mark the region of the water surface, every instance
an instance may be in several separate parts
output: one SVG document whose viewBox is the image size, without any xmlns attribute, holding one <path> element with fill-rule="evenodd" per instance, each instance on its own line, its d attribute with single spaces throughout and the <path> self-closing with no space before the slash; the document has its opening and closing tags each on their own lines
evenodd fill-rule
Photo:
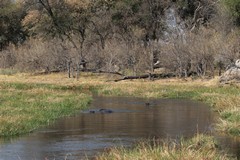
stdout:
<svg viewBox="0 0 240 160">
<path fill-rule="evenodd" d="M 159 100 L 147 100 L 139 98 L 99 97 L 95 97 L 93 102 L 89 110 L 81 111 L 74 116 L 69 117 L 58 120 L 56 123 L 44 129 L 39 130 L 29 135 L 6 142 L 0 146 L 0 159 L 4 160 L 23 159 L 21 160 L 44 159 L 81 159 L 87 157 L 92 157 L 106 149 L 115 146 L 130 146 L 137 140 L 145 138 L 178 138 L 182 136 L 186 137 L 190 137 L 197 133 L 203 133 L 210 132 L 212 128 L 213 116 L 208 107 L 201 103 L 184 100 L 161 99 Z M 92 110 L 96 111 L 102 108 L 111 109 L 114 113 L 88 113 Z"/>
</svg>

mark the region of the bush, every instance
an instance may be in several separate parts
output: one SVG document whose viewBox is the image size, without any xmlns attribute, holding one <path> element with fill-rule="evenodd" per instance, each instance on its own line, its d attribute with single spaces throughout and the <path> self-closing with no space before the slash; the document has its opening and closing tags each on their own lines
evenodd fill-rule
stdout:
<svg viewBox="0 0 240 160">
<path fill-rule="evenodd" d="M 240 25 L 240 1 L 238 0 L 223 0 L 224 5 L 227 7 L 230 13 L 235 19 L 237 24 Z"/>
</svg>

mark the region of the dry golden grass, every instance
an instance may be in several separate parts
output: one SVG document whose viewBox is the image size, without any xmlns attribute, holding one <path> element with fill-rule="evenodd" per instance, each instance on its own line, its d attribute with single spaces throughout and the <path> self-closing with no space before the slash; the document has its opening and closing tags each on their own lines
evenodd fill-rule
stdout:
<svg viewBox="0 0 240 160">
<path fill-rule="evenodd" d="M 27 73 L 17 73 L 19 74 L 11 75 L 0 75 L 0 82 L 14 82 L 35 83 L 41 83 L 65 85 L 71 85 L 90 84 L 94 85 L 101 84 L 115 84 L 120 85 L 122 84 L 137 85 L 141 86 L 143 82 L 144 84 L 167 85 L 171 84 L 172 85 L 180 85 L 193 86 L 197 85 L 208 86 L 215 86 L 219 85 L 218 81 L 218 77 L 213 78 L 215 79 L 206 80 L 202 79 L 192 80 L 191 78 L 183 79 L 176 78 L 164 79 L 157 80 L 153 81 L 145 80 L 129 80 L 121 81 L 116 83 L 111 81 L 107 82 L 109 80 L 113 80 L 121 77 L 117 76 L 114 76 L 102 74 L 81 73 L 79 81 L 73 78 L 68 79 L 70 78 L 67 77 L 67 73 L 62 73 L 42 75 L 35 75 Z"/>
<path fill-rule="evenodd" d="M 110 152 L 104 154 L 96 158 L 98 160 L 194 160 L 192 159 L 199 160 L 226 160 L 231 159 L 224 154 L 219 152 L 216 147 L 216 143 L 213 138 L 214 137 L 202 135 L 196 135 L 196 136 L 189 140 L 183 140 L 179 142 L 169 140 L 165 140 L 158 145 L 158 144 L 152 145 L 154 146 L 148 145 L 151 143 L 147 142 L 139 143 L 138 145 L 131 149 L 121 148 L 117 148 L 110 150 Z"/>
</svg>

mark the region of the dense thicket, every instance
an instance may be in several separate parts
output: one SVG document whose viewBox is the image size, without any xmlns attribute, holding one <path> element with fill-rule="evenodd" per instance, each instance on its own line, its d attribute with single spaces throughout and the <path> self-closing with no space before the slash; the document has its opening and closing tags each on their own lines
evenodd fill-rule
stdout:
<svg viewBox="0 0 240 160">
<path fill-rule="evenodd" d="M 24 30 L 23 31 L 23 27 L 21 24 L 21 20 L 25 17 L 26 13 L 23 9 L 19 4 L 16 4 L 8 0 L 0 0 L 0 51 L 2 50 L 11 43 L 15 44 L 16 45 L 23 42 L 25 39 L 26 41 L 26 34 Z"/>
<path fill-rule="evenodd" d="M 240 56 L 239 37 L 240 2 L 236 0 L 133 0 L 84 0 L 80 1 L 76 0 L 32 0 L 18 1 L 0 0 L 0 67 L 5 68 L 11 67 L 26 70 L 34 71 L 43 69 L 47 71 L 57 70 L 62 71 L 67 70 L 75 73 L 78 77 L 78 70 L 102 70 L 110 72 L 120 72 L 124 74 L 136 74 L 160 71 L 171 72 L 178 76 L 188 76 L 192 75 L 205 76 L 205 75 L 214 76 L 217 70 L 221 74 L 221 70 Z"/>
</svg>

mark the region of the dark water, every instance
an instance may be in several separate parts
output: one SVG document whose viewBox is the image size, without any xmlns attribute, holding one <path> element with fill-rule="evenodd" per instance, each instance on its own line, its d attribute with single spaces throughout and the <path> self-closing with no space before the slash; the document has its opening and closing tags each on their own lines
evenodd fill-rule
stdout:
<svg viewBox="0 0 240 160">
<path fill-rule="evenodd" d="M 219 148 L 224 150 L 229 153 L 229 154 L 233 156 L 232 157 L 236 159 L 237 157 L 237 160 L 240 160 L 240 137 L 232 137 L 224 135 L 218 135 L 217 134 L 216 139 L 219 145 Z"/>
<path fill-rule="evenodd" d="M 5 142 L 0 147 L 0 160 L 11 160 L 54 159 L 82 159 L 88 157 L 92 157 L 105 149 L 115 146 L 130 146 L 137 140 L 145 138 L 168 138 L 166 137 L 177 138 L 182 136 L 187 137 L 192 137 L 196 132 L 203 133 L 210 132 L 213 119 L 213 115 L 207 107 L 201 103 L 184 100 L 147 100 L 136 98 L 110 98 L 96 97 L 93 102 L 90 109 L 79 113 L 74 116 L 65 118 L 58 121 L 53 125 L 24 137 Z M 89 113 L 89 111 L 97 111 L 101 108 L 111 109 L 114 113 Z M 151 103 L 146 105 L 147 102 Z"/>
</svg>

